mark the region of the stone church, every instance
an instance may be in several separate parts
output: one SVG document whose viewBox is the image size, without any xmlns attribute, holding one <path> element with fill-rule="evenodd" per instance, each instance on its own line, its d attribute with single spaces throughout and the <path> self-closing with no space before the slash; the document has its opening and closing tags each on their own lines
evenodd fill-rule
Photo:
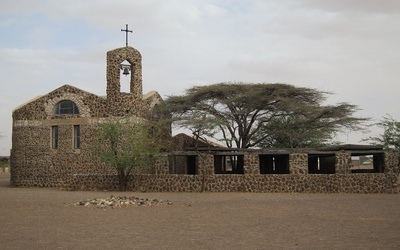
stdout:
<svg viewBox="0 0 400 250">
<path fill-rule="evenodd" d="M 107 52 L 107 77 L 106 96 L 102 97 L 68 85 L 62 86 L 42 96 L 36 98 L 16 108 L 13 112 L 11 163 L 11 185 L 16 186 L 26 186 L 53 187 L 71 190 L 116 190 L 118 185 L 115 170 L 100 162 L 93 153 L 93 147 L 96 142 L 98 128 L 101 123 L 123 117 L 142 122 L 154 122 L 164 115 L 156 112 L 156 107 L 163 102 L 161 96 L 155 91 L 142 95 L 142 76 L 141 55 L 135 48 L 127 46 Z M 398 151 L 386 151 L 380 146 L 343 145 L 332 147 L 312 149 L 252 149 L 248 150 L 218 147 L 205 142 L 201 144 L 189 136 L 181 134 L 172 138 L 173 151 L 158 155 L 149 172 L 136 173 L 127 186 L 128 190 L 156 192 L 172 191 L 177 192 L 194 192 L 198 191 L 221 192 L 309 192 L 336 193 L 340 192 L 353 193 L 398 193 Z M 372 161 L 368 169 L 363 167 L 355 169 L 352 159 L 359 156 L 367 157 Z M 130 90 L 127 94 L 121 91 L 121 73 L 130 77 Z M 171 138 L 171 124 L 163 128 L 163 134 Z"/>
<path fill-rule="evenodd" d="M 112 50 L 107 52 L 107 76 L 106 97 L 99 96 L 69 85 L 62 86 L 42 96 L 36 98 L 16 108 L 13 112 L 11 163 L 12 167 L 11 174 L 11 184 L 33 186 L 39 183 L 44 186 L 54 186 L 51 182 L 66 181 L 64 176 L 114 173 L 112 168 L 108 168 L 103 164 L 99 164 L 92 154 L 96 128 L 100 123 L 116 117 L 129 117 L 142 120 L 156 120 L 155 106 L 163 101 L 158 92 L 152 91 L 143 96 L 142 89 L 142 58 L 140 52 L 134 48 L 128 46 Z M 124 75 L 130 75 L 130 93 L 121 92 L 121 74 L 122 70 Z M 166 126 L 166 134 L 171 134 L 171 127 Z"/>
</svg>

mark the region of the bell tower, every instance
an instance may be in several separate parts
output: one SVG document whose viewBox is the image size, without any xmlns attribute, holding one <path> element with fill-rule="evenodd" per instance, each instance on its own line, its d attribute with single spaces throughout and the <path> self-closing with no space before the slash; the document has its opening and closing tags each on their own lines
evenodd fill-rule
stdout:
<svg viewBox="0 0 400 250">
<path fill-rule="evenodd" d="M 133 115 L 140 109 L 143 95 L 142 90 L 142 58 L 140 52 L 134 48 L 127 45 L 127 36 L 126 35 L 126 46 L 124 47 L 115 49 L 107 52 L 107 91 L 106 89 L 108 106 L 110 109 L 110 115 L 116 116 Z M 121 69 L 123 74 L 130 78 L 129 84 L 130 86 L 130 93 L 125 93 L 121 92 Z M 126 26 L 126 30 L 122 30 L 120 31 L 130 32 Z"/>
</svg>

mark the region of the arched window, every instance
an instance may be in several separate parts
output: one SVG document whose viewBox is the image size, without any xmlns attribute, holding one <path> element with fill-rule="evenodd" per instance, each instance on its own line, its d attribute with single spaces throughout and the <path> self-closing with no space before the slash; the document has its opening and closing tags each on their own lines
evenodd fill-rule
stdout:
<svg viewBox="0 0 400 250">
<path fill-rule="evenodd" d="M 77 105 L 73 102 L 69 100 L 63 100 L 56 104 L 55 108 L 54 109 L 54 114 L 64 115 L 65 114 L 79 114 L 79 111 Z"/>
</svg>

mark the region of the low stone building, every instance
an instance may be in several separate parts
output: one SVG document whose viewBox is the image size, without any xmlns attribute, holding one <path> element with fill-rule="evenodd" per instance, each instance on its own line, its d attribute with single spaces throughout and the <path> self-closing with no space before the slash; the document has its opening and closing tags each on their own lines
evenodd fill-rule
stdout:
<svg viewBox="0 0 400 250">
<path fill-rule="evenodd" d="M 394 150 L 384 150 L 378 146 L 356 145 L 342 145 L 338 146 L 312 149 L 256 149 L 252 150 L 217 148 L 213 147 L 204 148 L 193 151 L 186 151 L 174 152 L 164 156 L 163 164 L 159 164 L 154 174 L 140 176 L 133 184 L 131 188 L 155 192 L 162 191 L 172 191 L 247 192 L 278 192 L 337 193 L 341 192 L 350 193 L 398 193 L 398 153 Z M 360 169 L 354 168 L 352 158 L 364 155 L 373 159 L 373 168 Z"/>
</svg>

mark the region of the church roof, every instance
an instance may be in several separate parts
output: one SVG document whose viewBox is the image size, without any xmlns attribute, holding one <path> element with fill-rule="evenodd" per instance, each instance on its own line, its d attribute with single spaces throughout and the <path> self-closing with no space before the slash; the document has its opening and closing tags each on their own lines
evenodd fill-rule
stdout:
<svg viewBox="0 0 400 250">
<path fill-rule="evenodd" d="M 151 91 L 149 92 L 144 95 L 143 94 L 143 99 L 147 99 L 151 97 L 151 96 L 158 95 L 158 92 L 154 91 Z"/>
<path fill-rule="evenodd" d="M 31 103 L 41 98 L 42 96 L 43 98 L 43 95 L 39 95 L 39 96 L 33 98 L 29 100 L 24 103 L 19 105 L 13 109 L 13 113 L 16 109 L 17 110 L 29 104 L 30 103 Z"/>
<path fill-rule="evenodd" d="M 81 95 L 88 95 L 100 98 L 100 97 L 94 94 L 71 85 L 66 84 L 62 86 L 58 88 L 57 88 L 50 92 L 46 94 L 38 96 L 20 105 L 13 109 L 13 113 L 14 112 L 26 106 L 35 102 L 40 101 L 43 99 L 50 98 L 48 97 L 54 94 L 56 94 L 71 93 Z"/>
</svg>

